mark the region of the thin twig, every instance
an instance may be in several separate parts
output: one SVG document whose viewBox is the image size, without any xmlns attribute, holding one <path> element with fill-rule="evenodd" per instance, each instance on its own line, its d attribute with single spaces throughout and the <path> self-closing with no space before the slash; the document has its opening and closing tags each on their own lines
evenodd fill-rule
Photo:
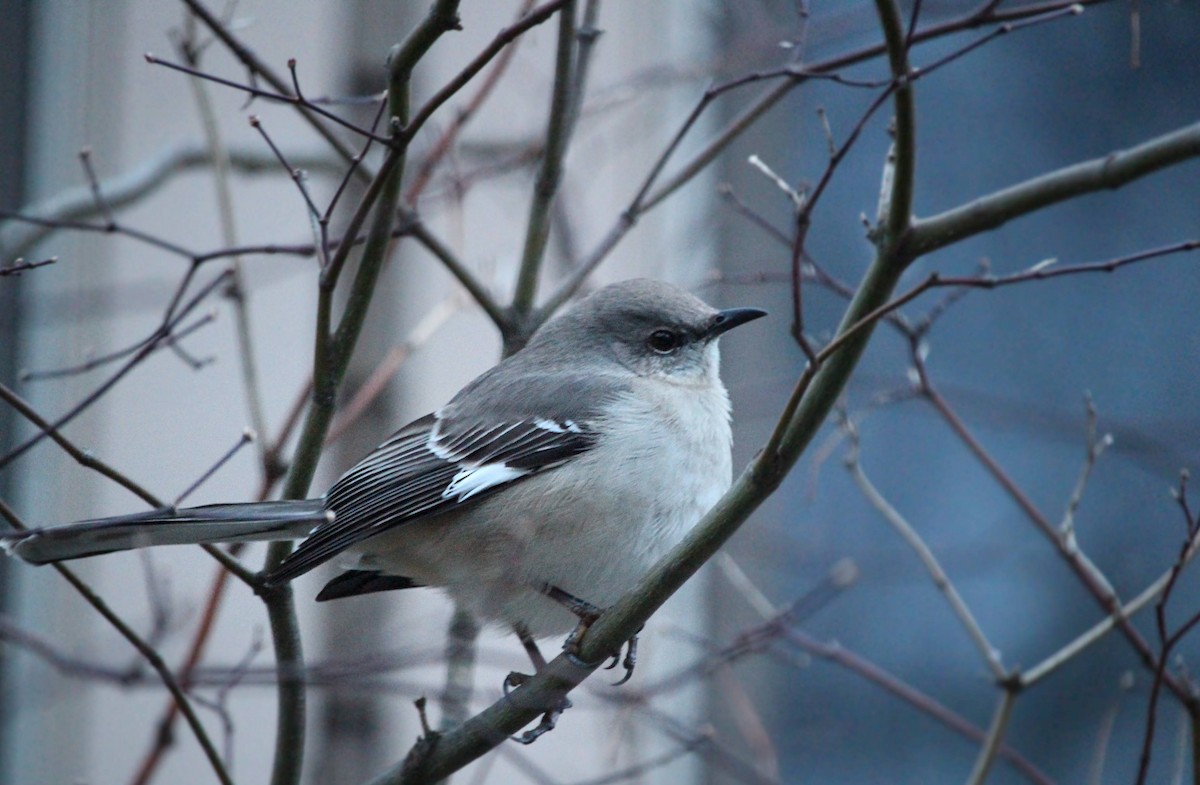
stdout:
<svg viewBox="0 0 1200 785">
<path fill-rule="evenodd" d="M 250 96 L 293 106 L 299 111 L 319 115 L 365 138 L 372 138 L 382 143 L 389 143 L 388 138 L 379 136 L 370 130 L 359 126 L 318 105 L 284 91 L 280 92 L 262 89 L 252 84 L 245 84 L 208 73 L 192 67 L 162 59 L 152 53 L 148 52 L 142 56 L 148 64 L 161 66 L 184 74 L 191 77 L 201 79 L 246 93 Z M 352 161 L 354 155 L 338 141 L 339 154 L 343 150 L 347 150 L 346 156 L 348 161 Z"/>
<path fill-rule="evenodd" d="M 1005 683 L 1011 675 L 1003 663 L 1000 653 L 992 644 L 954 584 L 941 566 L 936 556 L 913 526 L 889 502 L 870 481 L 861 465 L 859 439 L 857 430 L 850 418 L 842 418 L 842 427 L 848 436 L 848 453 L 845 464 L 856 484 L 867 500 L 884 518 L 914 551 L 930 575 L 935 586 L 949 604 L 952 611 L 968 634 L 997 683 Z"/>
<path fill-rule="evenodd" d="M 1181 702 L 1193 718 L 1200 716 L 1200 702 L 1194 685 L 1187 675 L 1167 674 L 1167 664 L 1173 650 L 1200 621 L 1200 614 L 1195 614 L 1172 632 L 1167 629 L 1166 610 L 1178 581 L 1189 561 L 1189 557 L 1200 535 L 1200 516 L 1192 514 L 1187 495 L 1188 472 L 1184 469 L 1180 474 L 1179 484 L 1173 495 L 1184 517 L 1186 536 L 1180 547 L 1178 555 L 1170 571 L 1169 577 L 1155 605 L 1155 625 L 1160 649 L 1153 670 L 1153 676 L 1146 714 L 1146 722 L 1136 781 L 1137 785 L 1143 785 L 1147 780 L 1156 731 L 1158 704 L 1163 685 L 1172 686 L 1171 677 L 1182 681 L 1188 689 L 1187 695 L 1181 696 Z"/>
<path fill-rule="evenodd" d="M 6 265 L 0 266 L 0 276 L 17 276 L 26 271 L 53 264 L 58 261 L 58 257 L 52 256 L 42 260 L 30 262 L 25 261 L 22 257 L 18 257 L 12 262 Z"/>
<path fill-rule="evenodd" d="M 172 506 L 178 506 L 201 485 L 205 482 L 233 457 L 240 450 L 247 445 L 257 440 L 253 431 L 248 429 L 243 431 L 240 439 L 235 444 L 198 478 L 182 492 L 177 496 Z"/>
<path fill-rule="evenodd" d="M 492 95 L 501 78 L 508 68 L 516 51 L 520 38 L 516 37 L 501 50 L 492 67 L 477 90 L 462 108 L 458 110 L 448 127 L 443 130 L 413 176 L 404 194 L 404 202 L 411 207 L 431 180 L 433 172 L 453 147 L 463 129 Z M 528 15 L 535 0 L 523 0 L 517 14 L 517 24 Z"/>
<path fill-rule="evenodd" d="M 110 390 L 127 374 L 137 366 L 154 351 L 166 345 L 178 323 L 184 318 L 226 280 L 227 276 L 223 273 L 204 287 L 185 304 L 166 322 L 155 331 L 155 339 L 145 344 L 124 364 L 107 379 L 65 413 L 49 423 L 50 429 L 42 429 L 39 433 L 12 449 L 0 458 L 0 469 L 12 462 L 49 435 L 50 430 L 59 430 L 92 405 Z"/>
<path fill-rule="evenodd" d="M 288 174 L 299 191 L 306 205 L 309 216 L 317 221 L 325 214 L 317 208 L 305 184 L 305 178 L 303 170 L 290 164 L 285 155 L 275 143 L 264 127 L 257 115 L 250 115 L 249 124 L 258 132 L 281 165 Z"/>
<path fill-rule="evenodd" d="M 472 273 L 447 245 L 431 232 L 421 219 L 416 214 L 407 214 L 402 219 L 402 229 L 408 233 L 439 260 L 443 265 L 457 280 L 502 332 L 509 326 L 510 319 L 508 315 L 474 273 Z"/>
<path fill-rule="evenodd" d="M 53 196 L 1 215 L 13 223 L 0 226 L 0 243 L 5 253 L 19 256 L 25 253 L 52 231 L 63 228 L 103 231 L 103 226 L 83 223 L 87 218 L 97 215 L 97 206 L 88 186 L 68 188 Z M 194 169 L 214 165 L 211 151 L 205 145 L 185 144 L 166 148 L 125 173 L 100 182 L 99 186 L 110 208 L 115 209 L 131 204 L 160 188 L 173 178 Z M 273 158 L 256 151 L 235 149 L 229 151 L 229 165 L 241 173 L 256 174 L 278 170 Z M 293 152 L 290 156 L 297 164 L 314 171 L 332 172 L 330 157 Z"/>
<path fill-rule="evenodd" d="M 390 381 L 416 349 L 426 344 L 433 335 L 453 314 L 462 309 L 464 302 L 463 296 L 456 291 L 433 306 L 409 332 L 403 341 L 394 346 L 353 394 L 348 403 L 341 407 L 329 430 L 326 445 L 338 441 L 371 404 L 385 389 Z"/>
<path fill-rule="evenodd" d="M 25 401 L 14 391 L 0 382 L 0 398 L 50 438 L 81 466 L 95 471 L 133 493 L 153 507 L 163 507 L 163 503 L 156 496 L 129 477 L 95 456 L 89 451 L 81 449 L 65 437 L 55 425 L 39 415 L 33 407 Z"/>
<path fill-rule="evenodd" d="M 919 353 L 913 352 L 913 358 L 921 390 L 931 405 L 979 462 L 1016 504 L 1039 532 L 1048 540 L 1074 573 L 1082 585 L 1105 612 L 1114 617 L 1117 625 L 1144 663 L 1153 670 L 1157 664 L 1157 658 L 1140 632 L 1124 616 L 1119 616 L 1120 602 L 1111 589 L 1111 584 L 1091 561 L 1084 558 L 1082 551 L 1068 549 L 1053 525 L 1036 507 L 1010 476 L 974 436 L 950 405 L 937 391 L 932 384 Z M 1167 684 L 1181 700 L 1188 701 L 1189 693 L 1187 686 L 1169 673 L 1166 677 Z"/>
<path fill-rule="evenodd" d="M 70 568 L 55 562 L 52 566 L 68 582 L 83 599 L 123 637 L 156 672 L 174 699 L 219 781 L 224 785 L 233 785 L 233 781 L 216 749 L 192 707 L 185 692 L 157 651 L 145 641 L 109 607 L 107 603 L 84 582 Z M 15 513 L 4 501 L 0 499 L 0 511 L 8 520 L 19 528 L 26 528 Z"/>
<path fill-rule="evenodd" d="M 1015 689 L 1008 687 L 1002 689 L 985 739 L 980 748 L 975 764 L 967 781 L 967 785 L 983 785 L 987 778 L 998 754 L 1006 733 L 1017 693 Z"/>
<path fill-rule="evenodd" d="M 100 184 L 92 163 L 92 151 L 90 147 L 83 147 L 78 154 L 84 171 L 90 191 L 97 210 L 104 220 L 104 225 L 110 229 L 115 228 L 116 224 L 112 209 L 102 193 Z"/>
<path fill-rule="evenodd" d="M 400 139 L 404 142 L 410 141 L 436 110 L 466 85 L 470 80 L 515 39 L 534 27 L 540 25 L 564 7 L 569 0 L 554 0 L 534 9 L 512 25 L 500 31 L 492 41 L 457 75 L 449 81 L 412 115 L 412 119 L 404 124 Z"/>
<path fill-rule="evenodd" d="M 287 83 L 235 36 L 222 21 L 198 0 L 182 0 L 191 12 L 207 26 L 214 35 L 222 41 L 225 45 L 251 73 L 263 79 L 281 93 L 288 89 Z M 332 133 L 330 129 L 307 107 L 298 107 L 298 111 L 344 160 L 352 161 L 354 156 L 353 151 Z M 366 181 L 372 179 L 373 173 L 363 167 L 356 167 L 356 171 L 361 180 Z"/>
</svg>

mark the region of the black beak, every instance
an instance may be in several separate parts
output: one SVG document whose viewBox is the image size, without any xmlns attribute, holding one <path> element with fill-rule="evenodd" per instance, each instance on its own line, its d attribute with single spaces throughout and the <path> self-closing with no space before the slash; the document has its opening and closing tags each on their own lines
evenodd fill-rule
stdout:
<svg viewBox="0 0 1200 785">
<path fill-rule="evenodd" d="M 719 311 L 706 332 L 706 338 L 711 340 L 738 326 L 767 315 L 766 311 L 760 309 L 748 307 L 744 308 L 732 308 Z"/>
</svg>

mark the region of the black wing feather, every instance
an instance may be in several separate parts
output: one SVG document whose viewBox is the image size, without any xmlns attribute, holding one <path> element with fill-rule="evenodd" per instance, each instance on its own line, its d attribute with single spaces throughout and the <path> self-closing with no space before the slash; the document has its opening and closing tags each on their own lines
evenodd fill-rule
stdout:
<svg viewBox="0 0 1200 785">
<path fill-rule="evenodd" d="M 361 541 L 393 527 L 465 504 L 472 504 L 522 478 L 557 466 L 592 447 L 598 435 L 574 420 L 565 425 L 538 418 L 521 419 L 496 425 L 430 414 L 404 427 L 341 477 L 326 494 L 325 507 L 334 513 L 333 521 L 320 525 L 266 580 L 272 586 L 297 577 Z M 449 492 L 462 471 L 496 463 L 521 472 L 520 476 L 486 486 L 467 494 Z"/>
</svg>

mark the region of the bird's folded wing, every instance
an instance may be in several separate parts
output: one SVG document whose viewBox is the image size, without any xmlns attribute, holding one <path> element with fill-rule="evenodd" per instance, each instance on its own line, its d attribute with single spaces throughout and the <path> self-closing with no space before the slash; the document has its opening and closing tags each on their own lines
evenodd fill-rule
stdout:
<svg viewBox="0 0 1200 785">
<path fill-rule="evenodd" d="M 539 472 L 559 466 L 593 446 L 598 434 L 575 420 L 528 417 L 501 422 L 491 422 L 442 413 L 429 414 L 404 428 L 342 476 L 326 495 L 326 507 L 334 513 L 333 519 L 316 530 L 267 579 L 271 585 L 291 580 L 361 541 L 400 524 L 478 501 L 506 486 Z"/>
</svg>

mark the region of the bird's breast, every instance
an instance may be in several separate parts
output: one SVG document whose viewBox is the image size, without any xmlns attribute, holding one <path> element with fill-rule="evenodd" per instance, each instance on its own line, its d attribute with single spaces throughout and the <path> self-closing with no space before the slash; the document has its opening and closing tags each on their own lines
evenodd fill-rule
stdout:
<svg viewBox="0 0 1200 785">
<path fill-rule="evenodd" d="M 638 390 L 614 404 L 610 415 L 596 425 L 602 436 L 592 450 L 547 475 L 541 486 L 558 499 L 540 506 L 545 515 L 529 521 L 531 527 L 523 558 L 529 578 L 548 582 L 602 607 L 616 601 L 686 534 L 727 489 L 731 480 L 729 405 L 723 388 L 704 392 L 662 389 Z"/>
</svg>

